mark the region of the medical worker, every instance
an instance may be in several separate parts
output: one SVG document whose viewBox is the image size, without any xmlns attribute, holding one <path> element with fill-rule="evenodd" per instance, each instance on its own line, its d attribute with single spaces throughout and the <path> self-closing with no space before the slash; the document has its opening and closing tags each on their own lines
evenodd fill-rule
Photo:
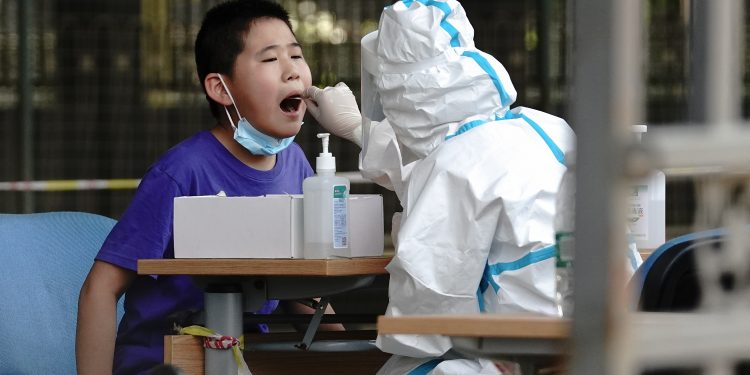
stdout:
<svg viewBox="0 0 750 375">
<path fill-rule="evenodd" d="M 575 134 L 563 119 L 529 108 L 511 107 L 517 95 L 506 70 L 495 58 L 474 47 L 473 30 L 459 1 L 403 0 L 383 9 L 378 31 L 362 38 L 363 70 L 362 117 L 350 89 L 343 84 L 321 89 L 311 86 L 306 93 L 309 110 L 324 128 L 361 146 L 360 168 L 364 176 L 395 191 L 403 206 L 403 215 L 394 219 L 396 253 L 387 268 L 390 274 L 388 315 L 499 313 L 521 313 L 556 314 L 554 271 L 554 229 L 555 201 L 559 184 L 566 167 L 565 154 L 575 147 Z M 504 372 L 488 360 L 455 358 L 449 338 L 431 335 L 379 335 L 377 342 L 381 350 L 395 354 L 381 369 L 381 374 L 494 374 Z"/>
</svg>

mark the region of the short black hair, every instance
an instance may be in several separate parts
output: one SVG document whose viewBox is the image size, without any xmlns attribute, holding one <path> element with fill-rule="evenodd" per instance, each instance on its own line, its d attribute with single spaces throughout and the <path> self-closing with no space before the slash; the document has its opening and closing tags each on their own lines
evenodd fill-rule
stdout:
<svg viewBox="0 0 750 375">
<path fill-rule="evenodd" d="M 233 69 L 236 58 L 244 49 L 246 36 L 250 29 L 252 22 L 264 18 L 279 19 L 286 23 L 289 29 L 293 32 L 288 13 L 282 6 L 274 2 L 263 0 L 233 0 L 216 5 L 207 12 L 204 18 L 195 42 L 195 60 L 199 80 L 205 92 L 204 78 L 211 73 L 220 73 L 230 77 L 233 75 Z M 209 103 L 213 116 L 218 119 L 222 116 L 220 104 L 212 100 L 206 93 L 206 97 Z"/>
</svg>

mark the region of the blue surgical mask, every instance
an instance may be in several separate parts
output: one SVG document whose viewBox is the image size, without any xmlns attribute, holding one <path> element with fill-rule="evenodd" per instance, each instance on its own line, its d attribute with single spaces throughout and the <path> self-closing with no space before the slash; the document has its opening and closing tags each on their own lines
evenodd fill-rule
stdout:
<svg viewBox="0 0 750 375">
<path fill-rule="evenodd" d="M 295 137 L 293 136 L 285 138 L 276 138 L 265 134 L 255 129 L 247 119 L 240 115 L 233 97 L 225 83 L 221 75 L 219 75 L 220 81 L 227 92 L 237 113 L 238 121 L 238 126 L 235 125 L 229 113 L 228 109 L 224 107 L 226 113 L 234 132 L 233 139 L 255 155 L 274 155 L 288 147 L 293 141 Z"/>
</svg>

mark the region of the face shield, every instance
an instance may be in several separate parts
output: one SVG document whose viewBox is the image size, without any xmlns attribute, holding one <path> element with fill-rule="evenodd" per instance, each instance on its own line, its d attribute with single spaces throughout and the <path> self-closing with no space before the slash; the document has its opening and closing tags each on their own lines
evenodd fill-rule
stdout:
<svg viewBox="0 0 750 375">
<path fill-rule="evenodd" d="M 363 132 L 365 138 L 363 140 L 363 149 L 366 153 L 367 143 L 367 137 L 370 133 L 370 126 L 373 120 L 379 122 L 385 119 L 382 106 L 375 82 L 375 78 L 378 74 L 377 61 L 377 54 L 378 32 L 374 31 L 364 36 L 361 41 L 361 109 Z"/>
</svg>

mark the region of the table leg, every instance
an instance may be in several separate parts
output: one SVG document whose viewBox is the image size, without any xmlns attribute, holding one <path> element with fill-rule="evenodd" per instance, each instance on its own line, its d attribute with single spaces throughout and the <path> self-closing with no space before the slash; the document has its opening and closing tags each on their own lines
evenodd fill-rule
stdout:
<svg viewBox="0 0 750 375">
<path fill-rule="evenodd" d="M 242 294 L 241 289 L 237 286 L 227 287 L 219 289 L 209 287 L 204 294 L 206 321 L 206 327 L 220 334 L 238 338 L 243 334 L 242 315 L 243 311 L 242 304 Z M 237 365 L 233 357 L 232 350 L 207 349 L 205 351 L 205 374 L 212 374 L 220 375 L 237 374 Z"/>
</svg>

